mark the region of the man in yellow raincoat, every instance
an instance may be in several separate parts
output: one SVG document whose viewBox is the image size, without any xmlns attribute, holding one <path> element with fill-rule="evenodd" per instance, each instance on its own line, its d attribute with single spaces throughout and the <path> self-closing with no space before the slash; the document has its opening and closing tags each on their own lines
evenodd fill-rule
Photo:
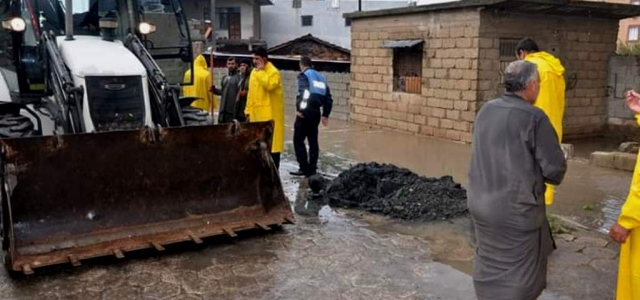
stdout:
<svg viewBox="0 0 640 300">
<path fill-rule="evenodd" d="M 253 62 L 255 67 L 250 76 L 249 83 L 249 88 L 245 113 L 249 122 L 274 121 L 274 132 L 271 151 L 273 160 L 277 168 L 279 168 L 281 153 L 284 147 L 284 98 L 283 87 L 279 70 L 274 67 L 272 63 L 268 61 L 268 54 L 265 48 L 261 47 L 257 47 L 253 52 Z"/>
<path fill-rule="evenodd" d="M 218 106 L 213 95 L 210 91 L 210 87 L 213 85 L 211 75 L 207 67 L 207 63 L 205 57 L 199 54 L 194 61 L 194 72 L 193 85 L 188 85 L 183 87 L 183 97 L 195 97 L 200 98 L 191 104 L 191 106 L 202 109 L 208 112 L 213 108 L 215 110 Z M 191 70 L 187 70 L 184 75 L 183 83 L 191 82 Z"/>
<path fill-rule="evenodd" d="M 640 299 L 640 157 L 638 157 L 632 179 L 630 190 L 626 201 L 622 208 L 617 223 L 612 226 L 609 232 L 612 239 L 621 244 L 620 251 L 618 277 L 616 296 L 616 300 L 635 300 Z M 640 94 L 630 91 L 627 96 L 627 102 L 630 109 L 636 113 L 636 119 L 640 126 Z"/>
<path fill-rule="evenodd" d="M 535 41 L 530 38 L 525 38 L 518 43 L 516 47 L 516 54 L 519 59 L 528 61 L 536 65 L 540 76 L 540 90 L 535 106 L 544 111 L 556 132 L 560 143 L 562 142 L 563 130 L 562 126 L 565 104 L 565 91 L 564 68 L 559 60 L 555 57 L 547 52 L 541 51 Z M 554 186 L 547 184 L 547 188 L 545 194 L 545 201 L 547 205 L 552 205 L 554 196 Z"/>
</svg>

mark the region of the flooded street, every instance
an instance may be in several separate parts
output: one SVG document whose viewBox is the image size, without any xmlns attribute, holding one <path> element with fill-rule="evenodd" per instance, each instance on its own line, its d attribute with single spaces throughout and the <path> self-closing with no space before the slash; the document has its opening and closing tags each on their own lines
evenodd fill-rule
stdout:
<svg viewBox="0 0 640 300">
<path fill-rule="evenodd" d="M 425 299 L 458 300 L 475 299 L 471 277 L 474 251 L 469 238 L 469 219 L 465 217 L 447 221 L 431 222 L 392 220 L 384 216 L 346 209 L 335 209 L 310 199 L 308 192 L 308 180 L 290 176 L 288 172 L 297 170 L 291 142 L 292 126 L 287 126 L 288 140 L 280 171 L 285 192 L 297 216 L 297 224 L 285 226 L 268 234 L 246 233 L 235 239 L 224 237 L 206 239 L 203 245 L 188 243 L 170 246 L 162 256 L 152 251 L 128 252 L 124 261 L 112 258 L 84 261 L 80 267 L 58 266 L 37 271 L 35 275 L 24 278 L 11 278 L 4 270 L 0 271 L 0 299 L 324 299 Z M 617 249 L 598 230 L 616 217 L 616 213 L 627 192 L 630 174 L 591 167 L 583 161 L 575 160 L 570 163 L 569 173 L 550 211 L 594 230 L 565 235 L 558 240 L 559 250 L 550 258 L 549 287 L 540 299 L 612 300 Z M 330 179 L 359 162 L 392 163 L 426 176 L 452 175 L 455 181 L 465 185 L 469 159 L 469 146 L 389 131 L 334 123 L 327 129 L 321 129 L 321 173 Z M 585 209 L 584 204 L 592 205 L 591 209 Z"/>
</svg>

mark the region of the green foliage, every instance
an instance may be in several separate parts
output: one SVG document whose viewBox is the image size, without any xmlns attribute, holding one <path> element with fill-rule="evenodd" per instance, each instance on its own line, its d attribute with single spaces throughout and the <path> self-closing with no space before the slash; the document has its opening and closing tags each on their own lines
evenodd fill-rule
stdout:
<svg viewBox="0 0 640 300">
<path fill-rule="evenodd" d="M 628 44 L 621 41 L 618 41 L 617 49 L 616 53 L 619 55 L 624 56 L 640 56 L 640 44 Z"/>
</svg>

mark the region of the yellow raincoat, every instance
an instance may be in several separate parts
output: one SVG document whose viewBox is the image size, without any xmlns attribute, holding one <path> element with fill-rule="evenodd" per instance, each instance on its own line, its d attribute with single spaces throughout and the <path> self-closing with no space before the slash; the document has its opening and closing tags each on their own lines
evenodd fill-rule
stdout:
<svg viewBox="0 0 640 300">
<path fill-rule="evenodd" d="M 631 232 L 625 243 L 621 245 L 620 250 L 618 277 L 616 300 L 635 300 L 640 299 L 640 155 L 638 156 L 635 168 L 628 197 L 622 208 L 618 221 L 621 226 L 631 231 Z M 640 114 L 636 118 L 640 126 Z"/>
<path fill-rule="evenodd" d="M 191 106 L 202 109 L 208 112 L 210 109 L 211 101 L 214 101 L 214 111 L 218 106 L 217 100 L 209 90 L 212 85 L 212 80 L 211 75 L 208 69 L 205 57 L 200 54 L 194 61 L 194 80 L 192 85 L 183 86 L 183 97 L 197 97 L 202 98 L 193 102 Z M 191 79 L 191 70 L 187 70 L 184 75 L 183 82 L 188 83 Z"/>
<path fill-rule="evenodd" d="M 565 91 L 564 68 L 559 60 L 547 52 L 542 51 L 529 54 L 526 56 L 525 60 L 530 62 L 536 64 L 540 78 L 540 91 L 535 106 L 539 108 L 545 112 L 557 134 L 560 143 L 562 142 L 563 130 L 562 126 L 565 104 Z M 545 201 L 547 205 L 552 205 L 554 196 L 554 186 L 548 184 L 545 195 Z"/>
<path fill-rule="evenodd" d="M 263 70 L 254 69 L 250 75 L 249 88 L 245 112 L 249 117 L 250 122 L 256 122 L 274 120 L 274 132 L 271 153 L 282 153 L 284 146 L 284 95 L 280 72 L 268 61 Z"/>
</svg>

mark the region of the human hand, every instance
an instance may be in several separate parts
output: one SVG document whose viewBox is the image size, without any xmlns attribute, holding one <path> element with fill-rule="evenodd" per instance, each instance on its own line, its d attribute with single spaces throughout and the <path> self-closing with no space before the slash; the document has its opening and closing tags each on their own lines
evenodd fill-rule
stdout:
<svg viewBox="0 0 640 300">
<path fill-rule="evenodd" d="M 632 90 L 631 90 L 627 92 L 627 96 L 626 99 L 628 107 L 633 111 L 638 114 L 640 114 L 640 94 Z"/>
<path fill-rule="evenodd" d="M 248 114 L 245 115 L 246 119 L 246 122 L 249 122 L 250 120 L 250 115 Z"/>
<path fill-rule="evenodd" d="M 255 61 L 255 69 L 259 70 L 263 70 L 265 65 L 265 64 L 262 60 L 259 60 Z"/>
<path fill-rule="evenodd" d="M 243 97 L 246 96 L 248 92 L 243 90 L 244 91 L 240 91 L 239 94 L 242 98 Z"/>
<path fill-rule="evenodd" d="M 328 117 L 322 117 L 321 122 L 324 127 L 328 126 Z"/>
<path fill-rule="evenodd" d="M 296 112 L 297 117 L 300 118 L 304 118 L 304 116 L 301 112 L 297 111 L 299 112 Z"/>
<path fill-rule="evenodd" d="M 630 233 L 631 232 L 627 229 L 623 227 L 618 223 L 617 222 L 610 228 L 609 232 L 609 236 L 616 242 L 621 244 L 625 242 Z"/>
</svg>

